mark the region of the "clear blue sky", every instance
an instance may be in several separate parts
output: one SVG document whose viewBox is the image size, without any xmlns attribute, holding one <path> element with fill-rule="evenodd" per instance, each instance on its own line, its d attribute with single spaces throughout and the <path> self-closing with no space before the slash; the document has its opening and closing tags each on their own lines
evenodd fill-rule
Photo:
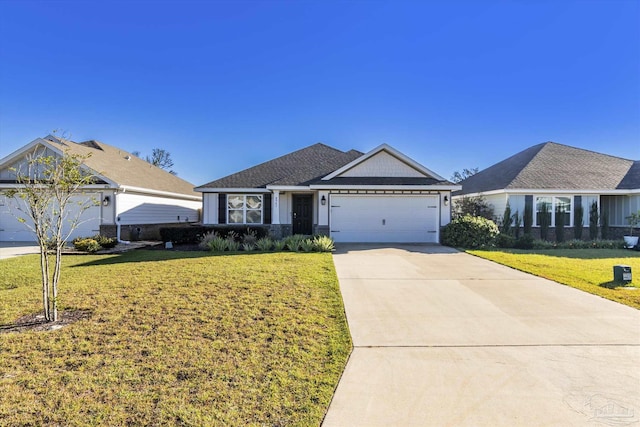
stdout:
<svg viewBox="0 0 640 427">
<path fill-rule="evenodd" d="M 365 152 L 385 142 L 447 178 L 461 168 L 486 167 L 532 145 L 548 140 L 636 160 L 640 159 L 640 0 L 560 1 L 264 1 L 0 1 L 0 158 L 54 129 L 66 130 L 75 141 L 93 139 L 147 155 L 155 146 L 170 151 L 179 176 L 199 185 L 319 141 L 343 150 L 354 148 Z"/>
</svg>

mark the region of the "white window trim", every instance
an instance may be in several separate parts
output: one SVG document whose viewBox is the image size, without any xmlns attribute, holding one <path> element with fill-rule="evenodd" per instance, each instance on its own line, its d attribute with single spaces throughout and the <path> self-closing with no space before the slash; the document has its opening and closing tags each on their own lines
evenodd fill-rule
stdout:
<svg viewBox="0 0 640 427">
<path fill-rule="evenodd" d="M 574 227 L 574 214 L 573 216 L 574 209 L 575 199 L 574 195 L 567 195 L 559 194 L 549 195 L 543 194 L 541 195 L 533 195 L 533 227 L 541 227 L 537 220 L 538 216 L 537 205 L 538 205 L 537 200 L 539 198 L 551 198 L 551 208 L 550 206 L 551 220 L 550 227 L 555 227 L 555 220 L 556 202 L 558 198 L 570 198 L 570 209 L 565 212 L 569 214 L 569 223 L 563 225 L 566 227 Z"/>
<path fill-rule="evenodd" d="M 227 205 L 226 209 L 227 219 L 227 224 L 233 225 L 237 224 L 242 225 L 255 225 L 264 223 L 264 194 L 227 194 Z M 242 209 L 243 215 L 243 222 L 231 222 L 231 218 L 230 211 L 238 211 L 241 209 L 232 209 L 229 205 L 229 197 L 243 197 L 243 205 Z M 246 201 L 247 197 L 256 197 L 260 197 L 261 205 L 260 209 L 248 209 Z M 247 220 L 247 211 L 260 211 L 260 221 L 248 223 Z"/>
</svg>

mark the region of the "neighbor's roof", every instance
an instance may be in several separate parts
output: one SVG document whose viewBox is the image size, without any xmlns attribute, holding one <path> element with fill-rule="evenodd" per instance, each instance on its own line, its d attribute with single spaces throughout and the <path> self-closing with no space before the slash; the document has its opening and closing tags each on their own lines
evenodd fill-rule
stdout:
<svg viewBox="0 0 640 427">
<path fill-rule="evenodd" d="M 473 194 L 503 189 L 547 189 L 592 190 L 633 189 L 640 188 L 640 162 L 621 158 L 551 142 L 547 142 L 533 146 L 483 170 L 461 182 L 463 189 L 453 195 Z"/>
<path fill-rule="evenodd" d="M 216 180 L 203 185 L 197 188 L 264 188 L 268 185 L 295 186 L 305 186 L 316 181 L 363 155 L 360 151 L 352 150 L 344 152 L 321 143 L 317 143 L 310 146 Z"/>
<path fill-rule="evenodd" d="M 60 139 L 50 135 L 44 138 L 54 146 L 62 150 L 67 150 L 72 154 L 83 156 L 90 156 L 82 162 L 97 174 L 121 186 L 136 187 L 152 190 L 186 195 L 192 197 L 198 197 L 202 195 L 193 190 L 194 185 L 134 155 L 116 147 L 94 140 L 77 143 Z"/>
</svg>

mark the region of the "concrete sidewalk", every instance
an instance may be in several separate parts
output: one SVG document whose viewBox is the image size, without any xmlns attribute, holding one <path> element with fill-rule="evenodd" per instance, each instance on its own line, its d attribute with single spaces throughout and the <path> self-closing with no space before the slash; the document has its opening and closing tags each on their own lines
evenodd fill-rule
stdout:
<svg viewBox="0 0 640 427">
<path fill-rule="evenodd" d="M 39 253 L 39 246 L 33 242 L 0 242 L 0 260 L 3 259 L 10 258 L 22 255 L 30 254 Z"/>
<path fill-rule="evenodd" d="M 354 349 L 322 426 L 400 426 L 629 425 L 640 422 L 640 311 L 444 247 L 411 245 L 380 249 L 372 245 L 340 245 L 334 257 L 354 345 Z"/>
</svg>

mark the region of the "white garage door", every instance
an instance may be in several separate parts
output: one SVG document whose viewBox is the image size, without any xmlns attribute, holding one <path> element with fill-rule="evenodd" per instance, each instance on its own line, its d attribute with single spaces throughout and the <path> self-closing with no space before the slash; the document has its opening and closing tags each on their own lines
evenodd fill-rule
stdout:
<svg viewBox="0 0 640 427">
<path fill-rule="evenodd" d="M 437 243 L 439 239 L 438 225 L 439 209 L 439 196 L 435 195 L 330 195 L 331 206 L 330 221 L 331 237 L 337 242 L 428 242 Z"/>
<path fill-rule="evenodd" d="M 27 228 L 26 225 L 20 222 L 16 219 L 16 215 L 24 217 L 23 213 L 15 211 L 15 207 L 18 202 L 21 206 L 25 203 L 21 200 L 10 199 L 5 196 L 0 195 L 0 241 L 28 242 L 36 240 L 34 233 Z M 82 236 L 91 236 L 99 233 L 101 206 L 92 206 L 83 212 L 80 218 L 81 223 L 72 234 L 70 239 Z M 70 218 L 76 217 L 73 210 L 77 205 L 73 204 L 79 200 L 74 198 L 68 206 L 71 213 Z M 99 200 L 99 195 L 95 194 L 88 194 L 82 197 L 94 197 Z"/>
</svg>

